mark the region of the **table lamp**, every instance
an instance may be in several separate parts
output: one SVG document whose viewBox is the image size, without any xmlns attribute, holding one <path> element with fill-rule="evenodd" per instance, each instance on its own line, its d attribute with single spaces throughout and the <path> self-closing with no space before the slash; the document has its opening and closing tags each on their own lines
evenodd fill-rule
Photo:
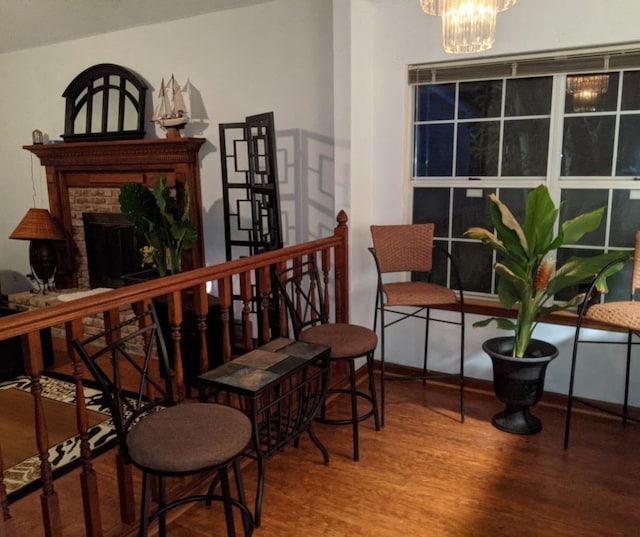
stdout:
<svg viewBox="0 0 640 537">
<path fill-rule="evenodd" d="M 33 276 L 43 294 L 53 288 L 52 279 L 55 273 L 57 262 L 55 246 L 52 241 L 65 241 L 64 235 L 47 209 L 30 208 L 10 236 L 11 239 L 30 240 L 29 255 L 29 261 Z"/>
</svg>

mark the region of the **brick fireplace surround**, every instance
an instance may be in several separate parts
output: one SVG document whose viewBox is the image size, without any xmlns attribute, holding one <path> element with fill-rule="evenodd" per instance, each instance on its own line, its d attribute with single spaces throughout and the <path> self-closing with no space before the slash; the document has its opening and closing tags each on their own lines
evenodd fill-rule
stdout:
<svg viewBox="0 0 640 537">
<path fill-rule="evenodd" d="M 46 169 L 47 187 L 51 214 L 64 230 L 66 241 L 57 244 L 58 264 L 56 283 L 57 289 L 89 288 L 88 264 L 84 236 L 83 213 L 120 213 L 118 198 L 120 186 L 126 182 L 140 182 L 152 188 L 158 177 L 167 177 L 167 185 L 175 188 L 179 199 L 183 195 L 185 183 L 189 185 L 190 195 L 190 217 L 198 232 L 199 242 L 183 259 L 183 266 L 190 268 L 204 266 L 204 255 L 201 193 L 198 152 L 205 139 L 197 138 L 178 138 L 174 139 L 147 139 L 124 141 L 75 142 L 23 146 L 37 156 Z"/>
</svg>

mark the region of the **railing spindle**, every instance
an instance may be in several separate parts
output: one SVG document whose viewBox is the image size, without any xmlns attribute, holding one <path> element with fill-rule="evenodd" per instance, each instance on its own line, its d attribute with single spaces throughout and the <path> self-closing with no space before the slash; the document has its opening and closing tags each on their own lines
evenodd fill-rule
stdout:
<svg viewBox="0 0 640 537">
<path fill-rule="evenodd" d="M 69 345 L 68 352 L 73 364 L 73 375 L 75 383 L 76 397 L 76 419 L 80 442 L 80 454 L 82 469 L 80 476 L 86 533 L 88 537 L 103 537 L 96 471 L 92 467 L 90 446 L 88 434 L 89 421 L 85 398 L 83 382 L 83 368 L 81 360 L 76 351 Z M 82 318 L 65 323 L 65 331 L 68 343 L 75 338 L 83 338 L 83 329 Z"/>
<path fill-rule="evenodd" d="M 255 339 L 266 342 L 271 338 L 271 322 L 280 322 L 280 335 L 286 335 L 288 324 L 285 307 L 280 303 L 277 321 L 270 310 L 274 304 L 271 273 L 273 267 L 280 269 L 298 262 L 306 256 L 321 256 L 325 284 L 332 269 L 335 275 L 334 290 L 328 295 L 335 297 L 336 322 L 345 322 L 348 318 L 348 237 L 346 213 L 341 212 L 333 236 L 275 250 L 211 266 L 203 267 L 160 278 L 6 317 L 0 325 L 0 341 L 18 336 L 22 338 L 25 367 L 32 381 L 36 435 L 42 485 L 41 503 L 43 532 L 46 537 L 61 537 L 63 526 L 57 493 L 54 489 L 51 464 L 48 458 L 49 441 L 41 394 L 40 376 L 43 368 L 39 330 L 65 325 L 67 341 L 82 335 L 84 317 L 103 316 L 106 326 L 114 326 L 132 305 L 134 311 L 155 301 L 167 303 L 170 333 L 164 335 L 174 351 L 174 376 L 178 400 L 185 399 L 180 327 L 183 320 L 183 292 L 193 292 L 201 352 L 197 357 L 199 369 L 208 368 L 206 341 L 206 318 L 208 311 L 208 300 L 205 289 L 206 282 L 215 280 L 218 284 L 222 329 L 222 350 L 224 362 L 230 360 L 234 353 L 252 350 Z M 122 521 L 129 526 L 114 527 L 114 519 L 100 521 L 97 485 L 94 479 L 95 473 L 86 442 L 88 431 L 88 417 L 82 391 L 78 390 L 76 417 L 81 446 L 82 467 L 80 476 L 83 496 L 86 534 L 95 537 L 105 533 L 116 535 L 136 530 L 130 525 L 136 521 L 131 465 L 123 464 L 121 455 L 117 454 L 117 471 Z M 242 304 L 242 342 L 234 347 L 230 329 L 233 297 L 232 278 L 240 278 L 240 300 Z M 11 517 L 5 488 L 0 475 L 0 537 L 15 537 L 21 526 Z M 81 373 L 76 364 L 77 357 L 70 353 L 77 390 Z M 340 381 L 340 377 L 332 372 L 332 382 Z M 258 330 L 252 329 L 252 323 L 257 323 Z M 3 464 L 0 452 L 0 472 Z"/>
</svg>

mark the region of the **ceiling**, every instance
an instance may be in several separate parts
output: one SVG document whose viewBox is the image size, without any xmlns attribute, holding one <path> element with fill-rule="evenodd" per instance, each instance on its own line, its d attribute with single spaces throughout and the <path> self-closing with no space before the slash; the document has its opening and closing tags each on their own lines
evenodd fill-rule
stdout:
<svg viewBox="0 0 640 537">
<path fill-rule="evenodd" d="M 10 52 L 140 26 L 180 19 L 222 10 L 238 8 L 270 1 L 268 0 L 0 0 L 0 53 Z"/>
</svg>

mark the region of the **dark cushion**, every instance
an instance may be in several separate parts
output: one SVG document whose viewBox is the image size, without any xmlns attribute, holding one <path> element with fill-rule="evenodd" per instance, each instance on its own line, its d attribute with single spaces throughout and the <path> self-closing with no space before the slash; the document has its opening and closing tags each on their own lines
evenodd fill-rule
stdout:
<svg viewBox="0 0 640 537">
<path fill-rule="evenodd" d="M 239 410 L 228 406 L 216 404 L 186 402 L 176 406 L 167 408 L 147 416 L 132 428 L 127 437 L 129 455 L 133 463 L 148 470 L 171 473 L 193 472 L 214 467 L 227 462 L 243 452 L 251 439 L 251 425 L 247 416 Z"/>
<path fill-rule="evenodd" d="M 370 329 L 359 325 L 339 323 L 328 323 L 315 326 L 307 329 L 301 332 L 299 339 L 307 342 L 327 345 L 331 347 L 330 358 L 338 359 L 353 358 L 363 356 L 376 349 L 378 339 L 376 333 Z"/>
</svg>

